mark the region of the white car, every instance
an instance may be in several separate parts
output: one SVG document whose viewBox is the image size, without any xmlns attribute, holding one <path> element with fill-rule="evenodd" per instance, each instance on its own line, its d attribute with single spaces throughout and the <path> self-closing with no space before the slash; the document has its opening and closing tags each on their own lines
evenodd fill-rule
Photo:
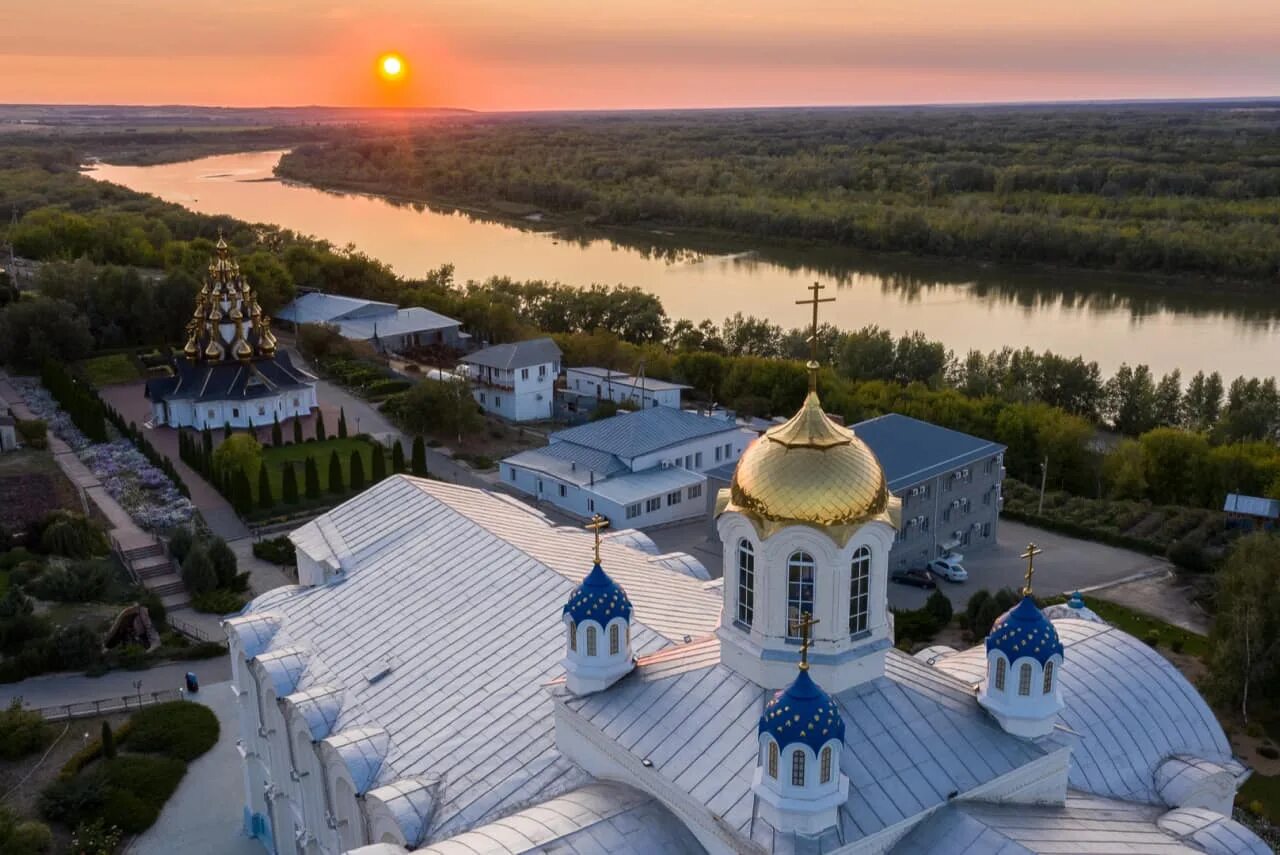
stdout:
<svg viewBox="0 0 1280 855">
<path fill-rule="evenodd" d="M 968 576 L 966 569 L 961 565 L 959 556 L 943 556 L 928 563 L 927 567 L 929 571 L 951 582 L 963 582 L 967 580 Z"/>
</svg>

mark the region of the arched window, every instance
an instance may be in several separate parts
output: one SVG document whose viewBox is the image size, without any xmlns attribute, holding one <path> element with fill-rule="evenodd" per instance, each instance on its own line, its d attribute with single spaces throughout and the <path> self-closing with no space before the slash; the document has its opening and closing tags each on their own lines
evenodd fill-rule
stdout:
<svg viewBox="0 0 1280 855">
<path fill-rule="evenodd" d="M 1029 696 L 1031 687 L 1032 671 L 1030 663 L 1023 663 L 1020 668 L 1018 692 L 1018 696 Z"/>
<path fill-rule="evenodd" d="M 576 652 L 578 648 L 576 633 L 576 624 L 571 618 L 568 622 L 569 645 L 570 650 Z"/>
<path fill-rule="evenodd" d="M 866 631 L 868 623 L 869 581 L 871 562 L 871 552 L 868 547 L 862 546 L 856 550 L 852 558 L 849 612 L 849 634 L 854 635 Z"/>
<path fill-rule="evenodd" d="M 738 549 L 738 581 L 737 620 L 748 626 L 752 625 L 754 612 L 754 549 L 750 542 L 744 539 L 740 541 Z"/>
<path fill-rule="evenodd" d="M 768 744 L 768 760 L 767 767 L 768 775 L 775 780 L 778 776 L 779 754 L 779 749 L 776 742 L 770 740 Z"/>
<path fill-rule="evenodd" d="M 1006 682 L 1006 678 L 1007 664 L 1005 659 L 997 657 L 995 665 L 995 680 L 994 678 L 995 688 L 999 691 L 1004 691 Z"/>
<path fill-rule="evenodd" d="M 797 749 L 792 752 L 791 777 L 791 783 L 795 786 L 804 786 L 805 782 L 805 757 L 802 750 Z"/>
<path fill-rule="evenodd" d="M 592 657 L 597 656 L 597 631 L 595 626 L 589 626 L 586 630 L 586 655 Z"/>
<path fill-rule="evenodd" d="M 1043 688 L 1042 693 L 1046 695 L 1050 694 L 1053 689 L 1054 665 L 1052 661 L 1045 662 L 1043 678 Z"/>
<path fill-rule="evenodd" d="M 803 615 L 813 615 L 815 564 L 813 557 L 805 552 L 797 552 L 792 554 L 788 560 L 788 616 L 787 637 L 799 639 L 801 634 L 798 622 Z"/>
<path fill-rule="evenodd" d="M 609 629 L 610 641 L 610 655 L 618 655 L 620 648 L 620 629 L 618 624 L 614 623 Z"/>
<path fill-rule="evenodd" d="M 832 773 L 832 758 L 833 752 L 831 746 L 828 745 L 822 749 L 820 761 L 820 782 L 826 784 L 831 781 Z"/>
</svg>

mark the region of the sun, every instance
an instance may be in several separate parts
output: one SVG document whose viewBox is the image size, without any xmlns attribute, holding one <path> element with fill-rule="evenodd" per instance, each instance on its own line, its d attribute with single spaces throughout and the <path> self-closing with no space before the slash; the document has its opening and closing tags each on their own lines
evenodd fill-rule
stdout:
<svg viewBox="0 0 1280 855">
<path fill-rule="evenodd" d="M 384 79 L 391 80 L 397 80 L 403 77 L 405 73 L 405 62 L 398 54 L 386 54 L 381 56 L 378 62 L 378 66 L 379 72 Z"/>
</svg>

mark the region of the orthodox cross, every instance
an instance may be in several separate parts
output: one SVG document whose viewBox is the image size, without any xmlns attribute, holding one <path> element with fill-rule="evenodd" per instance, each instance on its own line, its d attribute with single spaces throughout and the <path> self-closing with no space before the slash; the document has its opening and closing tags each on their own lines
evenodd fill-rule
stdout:
<svg viewBox="0 0 1280 855">
<path fill-rule="evenodd" d="M 594 531 L 594 557 L 596 565 L 600 563 L 600 534 L 601 530 L 609 526 L 609 520 L 599 514 L 595 514 L 590 522 L 585 527 Z"/>
<path fill-rule="evenodd" d="M 1032 592 L 1032 577 L 1035 570 L 1034 565 L 1034 557 L 1042 553 L 1042 550 L 1033 543 L 1029 543 L 1026 549 L 1019 557 L 1027 560 L 1027 569 L 1025 575 L 1025 585 L 1023 591 L 1024 596 L 1029 596 Z"/>
<path fill-rule="evenodd" d="M 820 622 L 809 613 L 802 613 L 800 617 L 792 621 L 792 626 L 799 630 L 801 637 L 801 660 L 799 666 L 800 670 L 808 671 L 808 652 L 811 645 L 811 631 L 813 626 Z"/>
<path fill-rule="evenodd" d="M 826 287 L 816 282 L 806 290 L 810 290 L 814 293 L 811 299 L 796 301 L 796 305 L 812 305 L 813 311 L 811 333 L 809 340 L 811 347 L 811 359 L 808 366 L 811 377 L 811 391 L 816 391 L 819 340 L 818 335 L 818 308 L 820 303 L 835 302 L 836 298 L 820 298 L 818 293 Z"/>
</svg>

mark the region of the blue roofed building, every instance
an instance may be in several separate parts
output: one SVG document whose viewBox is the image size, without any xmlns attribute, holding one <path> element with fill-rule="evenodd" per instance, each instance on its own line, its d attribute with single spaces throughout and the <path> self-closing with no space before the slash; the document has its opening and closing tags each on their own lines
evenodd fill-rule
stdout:
<svg viewBox="0 0 1280 855">
<path fill-rule="evenodd" d="M 470 336 L 460 331 L 460 321 L 421 307 L 400 308 L 394 304 L 310 291 L 300 295 L 278 313 L 278 319 L 296 327 L 302 324 L 325 324 L 335 326 L 345 338 L 358 341 L 367 341 L 380 351 L 404 351 L 412 348 L 437 346 L 457 350 L 465 350 L 470 341 Z"/>
<path fill-rule="evenodd" d="M 641 528 L 700 516 L 706 512 L 706 470 L 737 460 L 753 435 L 730 420 L 662 406 L 607 418 L 551 434 L 547 447 L 523 451 L 501 461 L 502 483 L 514 491 L 551 503 L 578 517 L 602 514 L 620 527 Z"/>
</svg>

